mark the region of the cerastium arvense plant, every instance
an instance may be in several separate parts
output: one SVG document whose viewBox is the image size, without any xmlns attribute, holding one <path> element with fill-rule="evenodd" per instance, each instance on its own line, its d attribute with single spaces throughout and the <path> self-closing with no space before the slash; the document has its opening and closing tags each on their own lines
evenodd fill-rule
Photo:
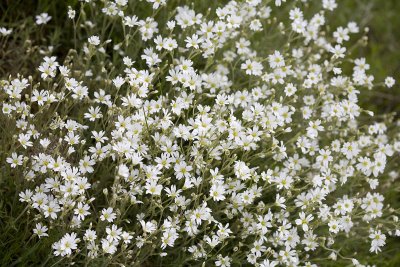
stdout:
<svg viewBox="0 0 400 267">
<path fill-rule="evenodd" d="M 395 123 L 390 115 L 377 117 L 357 104 L 360 93 L 378 86 L 392 87 L 396 81 L 390 77 L 376 84 L 365 59 L 352 57 L 351 52 L 367 41 L 356 22 L 332 28 L 329 21 L 337 6 L 334 0 L 312 1 L 272 1 L 260 0 L 232 1 L 201 14 L 191 2 L 156 0 L 139 1 L 117 0 L 85 0 L 68 10 L 68 24 L 74 31 L 68 53 L 62 57 L 54 55 L 52 46 L 40 51 L 43 59 L 30 76 L 23 73 L 1 80 L 2 120 L 7 121 L 7 133 L 10 137 L 6 162 L 10 173 L 17 173 L 23 190 L 19 194 L 25 213 L 33 214 L 34 220 L 27 221 L 35 241 L 52 240 L 45 263 L 64 264 L 126 266 L 326 266 L 330 264 L 362 266 L 369 263 L 366 256 L 381 252 L 389 236 L 399 236 L 398 210 L 385 203 L 385 188 L 398 177 L 395 169 L 384 170 L 390 159 L 400 152 L 400 137 L 392 133 Z M 38 28 L 52 23 L 52 16 L 44 12 L 35 19 Z M 6 42 L 14 33 L 12 28 L 1 28 L 1 38 Z M 351 252 L 343 247 L 368 242 Z M 313 14 L 307 11 L 312 6 Z"/>
</svg>

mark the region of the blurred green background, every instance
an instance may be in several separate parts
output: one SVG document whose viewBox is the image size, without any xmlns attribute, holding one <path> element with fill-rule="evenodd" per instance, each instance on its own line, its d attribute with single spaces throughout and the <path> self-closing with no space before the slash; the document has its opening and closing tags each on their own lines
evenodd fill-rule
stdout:
<svg viewBox="0 0 400 267">
<path fill-rule="evenodd" d="M 338 12 L 334 15 L 338 16 L 337 23 L 342 24 L 350 20 L 357 22 L 363 27 L 369 27 L 368 37 L 369 41 L 367 46 L 360 49 L 357 52 L 359 56 L 366 57 L 368 62 L 371 66 L 371 71 L 375 76 L 375 80 L 379 82 L 383 81 L 386 76 L 393 76 L 397 82 L 395 86 L 390 89 L 384 88 L 378 88 L 372 91 L 367 91 L 365 96 L 362 99 L 363 106 L 368 108 L 376 113 L 400 112 L 400 92 L 399 88 L 400 58 L 400 0 L 340 0 L 338 3 Z"/>
</svg>

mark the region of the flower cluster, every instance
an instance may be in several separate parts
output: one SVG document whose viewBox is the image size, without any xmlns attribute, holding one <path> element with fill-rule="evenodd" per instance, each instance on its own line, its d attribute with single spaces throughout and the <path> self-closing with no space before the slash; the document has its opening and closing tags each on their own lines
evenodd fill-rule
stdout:
<svg viewBox="0 0 400 267">
<path fill-rule="evenodd" d="M 385 169 L 390 157 L 400 152 L 400 138 L 389 135 L 391 121 L 378 120 L 358 105 L 359 94 L 374 87 L 374 79 L 364 58 L 352 59 L 346 47 L 351 36 L 361 33 L 356 23 L 351 22 L 330 32 L 327 15 L 337 7 L 335 0 L 323 0 L 319 11 L 314 14 L 305 13 L 306 1 L 297 1 L 295 5 L 279 1 L 272 2 L 259 0 L 232 1 L 208 14 L 200 13 L 188 6 L 180 6 L 166 19 L 160 12 L 170 4 L 163 0 L 148 0 L 139 3 L 154 12 L 148 18 L 135 14 L 127 0 L 86 1 L 80 10 L 68 9 L 68 16 L 73 23 L 91 33 L 79 42 L 78 50 L 61 59 L 49 53 L 37 68 L 36 78 L 20 76 L 1 80 L 2 112 L 13 125 L 13 148 L 7 159 L 10 168 L 24 172 L 24 188 L 19 198 L 36 216 L 32 225 L 34 235 L 41 239 L 55 237 L 51 252 L 58 257 L 72 257 L 85 261 L 107 258 L 121 264 L 160 263 L 163 259 L 179 266 L 185 264 L 209 264 L 219 266 L 250 264 L 257 266 L 317 266 L 319 259 L 343 260 L 358 266 L 368 263 L 362 258 L 356 260 L 353 254 L 342 254 L 341 247 L 343 240 L 359 240 L 360 235 L 369 236 L 372 254 L 383 250 L 387 236 L 400 235 L 397 212 L 384 203 Z M 266 45 L 256 46 L 256 34 L 267 34 L 268 29 L 287 44 L 273 48 Z M 110 22 L 116 30 L 115 37 L 108 38 L 101 27 Z M 36 16 L 36 24 L 41 25 L 52 21 L 48 13 Z M 396 82 L 389 76 L 384 83 L 390 88 Z M 289 18 L 287 23 L 279 22 L 275 14 Z M 1 29 L 3 35 L 12 34 L 11 30 Z M 395 180 L 398 173 L 393 172 L 390 179 Z M 77 17 L 87 8 L 91 11 Z"/>
</svg>

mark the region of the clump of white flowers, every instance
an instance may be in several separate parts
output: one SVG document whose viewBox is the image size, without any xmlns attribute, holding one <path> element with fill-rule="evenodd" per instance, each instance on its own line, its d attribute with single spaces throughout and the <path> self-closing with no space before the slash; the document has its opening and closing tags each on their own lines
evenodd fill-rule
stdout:
<svg viewBox="0 0 400 267">
<path fill-rule="evenodd" d="M 167 0 L 149 0 L 137 3 L 151 10 L 149 18 L 129 7 L 127 0 L 86 1 L 81 4 L 90 11 L 68 9 L 68 17 L 90 34 L 78 42 L 78 47 L 63 59 L 50 54 L 45 55 L 34 79 L 20 75 L 1 81 L 2 112 L 12 124 L 13 144 L 6 161 L 11 169 L 24 174 L 24 181 L 20 199 L 35 216 L 31 226 L 33 234 L 42 240 L 51 237 L 57 240 L 50 249 L 55 257 L 70 257 L 87 262 L 103 258 L 115 264 L 160 266 L 169 261 L 169 266 L 194 265 L 238 266 L 244 264 L 259 266 L 320 266 L 321 259 L 340 260 L 360 266 L 369 262 L 354 254 L 342 252 L 341 247 L 347 239 L 370 243 L 370 253 L 383 251 L 387 236 L 399 234 L 398 210 L 391 209 L 385 201 L 382 180 L 389 158 L 400 152 L 400 139 L 388 136 L 390 121 L 374 119 L 358 103 L 358 95 L 374 86 L 374 79 L 364 58 L 352 58 L 346 45 L 360 30 L 355 22 L 330 30 L 326 15 L 338 6 L 334 0 L 321 0 L 321 10 L 310 15 L 303 14 L 307 0 L 298 2 L 250 0 L 233 2 L 202 15 L 188 6 L 179 6 L 173 14 L 158 16 L 158 12 L 169 5 Z M 252 35 L 267 34 L 266 28 L 286 43 L 279 47 L 254 46 Z M 35 18 L 38 25 L 49 23 L 51 17 L 44 13 Z M 111 24 L 119 37 L 115 39 L 100 27 Z M 281 23 L 275 13 L 290 19 L 288 23 Z M 384 83 L 390 88 L 395 82 L 390 76 Z M 12 30 L 1 29 L 4 36 Z"/>
</svg>

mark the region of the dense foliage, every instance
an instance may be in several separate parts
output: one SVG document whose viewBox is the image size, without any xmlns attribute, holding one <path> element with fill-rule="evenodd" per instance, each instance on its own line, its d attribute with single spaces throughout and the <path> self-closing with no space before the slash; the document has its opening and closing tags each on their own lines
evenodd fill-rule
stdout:
<svg viewBox="0 0 400 267">
<path fill-rule="evenodd" d="M 400 151 L 399 123 L 396 113 L 373 114 L 364 104 L 375 90 L 391 90 L 397 86 L 394 77 L 374 78 L 374 65 L 354 52 L 368 45 L 368 29 L 351 20 L 340 25 L 335 20 L 338 5 L 335 0 L 310 1 L 268 0 L 225 1 L 208 4 L 202 1 L 129 0 L 64 1 L 65 9 L 47 10 L 43 8 L 33 16 L 9 17 L 0 28 L 1 71 L 0 84 L 2 144 L 1 204 L 2 208 L 2 265 L 155 266 L 349 266 L 386 265 L 399 253 L 398 155 Z M 10 4 L 3 9 L 17 15 Z M 61 21 L 66 24 L 59 29 L 54 21 Z"/>
</svg>

